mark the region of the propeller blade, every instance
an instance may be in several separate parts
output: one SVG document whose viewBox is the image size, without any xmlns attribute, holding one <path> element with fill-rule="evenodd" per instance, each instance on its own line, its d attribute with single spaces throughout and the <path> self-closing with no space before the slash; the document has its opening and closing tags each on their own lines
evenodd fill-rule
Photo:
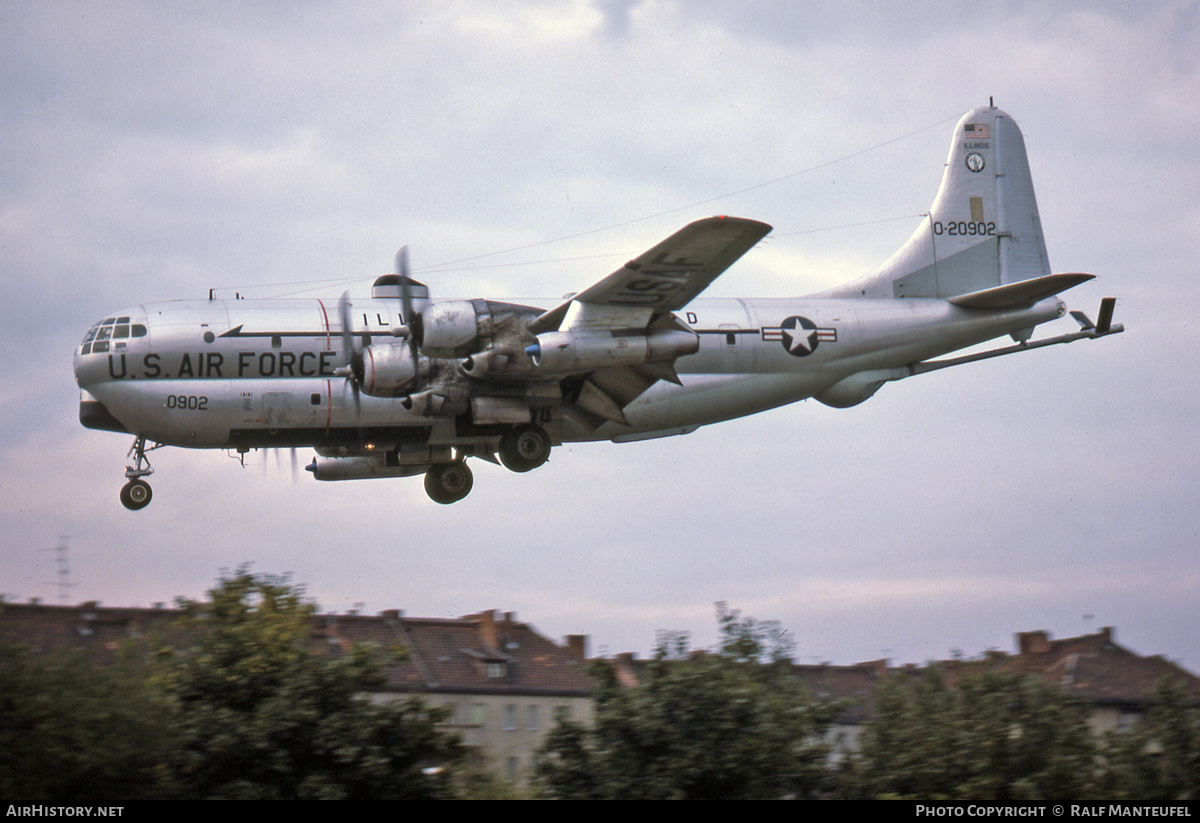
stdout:
<svg viewBox="0 0 1200 823">
<path fill-rule="evenodd" d="M 402 307 L 405 324 L 411 327 L 412 317 L 412 304 L 411 289 L 409 277 L 408 246 L 403 246 L 398 250 L 395 260 L 396 272 L 400 278 Z"/>
<path fill-rule="evenodd" d="M 354 361 L 359 355 L 351 329 L 349 292 L 345 290 L 339 299 L 339 315 L 341 319 L 343 352 L 345 359 L 344 368 L 346 372 L 346 378 L 351 387 L 354 408 L 357 420 L 361 415 L 361 403 L 357 376 L 354 372 Z"/>
<path fill-rule="evenodd" d="M 398 250 L 395 261 L 396 271 L 400 278 L 402 309 L 404 322 L 409 330 L 407 337 L 412 360 L 415 366 L 416 376 L 412 391 L 419 391 L 421 387 L 420 378 L 420 356 L 417 338 L 419 326 L 413 312 L 412 283 L 409 272 L 408 248 L 406 244 Z"/>
<path fill-rule="evenodd" d="M 350 329 L 350 312 L 349 291 L 344 291 L 339 299 L 338 307 L 342 330 L 341 334 L 345 361 L 344 365 L 349 366 L 355 351 L 353 336 Z"/>
</svg>

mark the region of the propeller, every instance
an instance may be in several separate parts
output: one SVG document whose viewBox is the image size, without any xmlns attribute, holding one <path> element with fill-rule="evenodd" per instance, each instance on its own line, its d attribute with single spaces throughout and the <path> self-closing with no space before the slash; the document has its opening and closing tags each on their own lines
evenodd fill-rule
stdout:
<svg viewBox="0 0 1200 823">
<path fill-rule="evenodd" d="M 365 372 L 365 353 L 352 329 L 349 292 L 341 294 L 338 304 L 344 363 L 334 371 L 335 376 L 344 377 L 351 391 L 356 418 L 359 422 L 359 432 L 360 440 L 365 437 L 361 424 L 361 396 Z M 397 337 L 406 337 L 412 368 L 415 373 L 410 390 L 414 392 L 420 391 L 420 315 L 414 309 L 413 282 L 409 276 L 408 249 L 405 245 L 397 252 L 395 260 L 396 272 L 399 282 L 403 316 L 403 324 L 393 328 L 392 334 Z M 375 369 L 385 368 L 390 359 L 386 348 L 371 359 Z M 373 369 L 372 389 L 368 389 L 373 395 L 379 387 L 375 381 L 379 377 Z M 382 356 L 385 366 L 379 365 Z"/>
<path fill-rule="evenodd" d="M 336 370 L 335 374 L 345 377 L 351 388 L 356 417 L 361 415 L 361 405 L 359 383 L 362 373 L 362 353 L 356 346 L 350 326 L 350 313 L 349 292 L 345 290 L 339 299 L 338 307 L 342 330 L 342 347 L 346 360 L 345 365 Z"/>
<path fill-rule="evenodd" d="M 267 473 L 269 457 L 267 452 L 274 452 L 275 471 L 282 472 L 283 468 L 282 448 L 267 448 L 263 450 L 263 460 L 262 464 L 264 476 Z M 297 448 L 293 446 L 286 449 L 290 454 L 290 463 L 291 477 L 294 484 L 298 475 L 298 461 Z"/>
<path fill-rule="evenodd" d="M 345 290 L 339 299 L 339 312 L 342 328 L 342 342 L 346 360 L 345 365 L 334 371 L 335 375 L 344 376 L 351 389 L 359 441 L 365 440 L 366 434 L 361 422 L 361 404 L 359 384 L 363 374 L 363 357 L 361 349 L 357 347 L 350 326 L 350 311 L 349 292 Z"/>
<path fill-rule="evenodd" d="M 413 311 L 412 288 L 412 281 L 409 274 L 408 248 L 406 244 L 398 250 L 395 260 L 396 272 L 399 276 L 400 282 L 402 310 L 404 323 L 407 328 L 407 337 L 412 361 L 415 365 L 416 374 L 413 389 L 414 393 L 420 390 L 420 358 L 418 337 L 419 333 L 419 316 Z"/>
</svg>

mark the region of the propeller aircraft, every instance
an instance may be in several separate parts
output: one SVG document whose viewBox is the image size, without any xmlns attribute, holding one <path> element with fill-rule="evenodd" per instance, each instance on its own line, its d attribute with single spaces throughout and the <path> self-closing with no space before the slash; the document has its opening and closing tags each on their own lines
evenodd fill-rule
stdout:
<svg viewBox="0 0 1200 823">
<path fill-rule="evenodd" d="M 1103 299 L 1096 323 L 1076 310 L 1077 332 L 1033 341 L 1035 327 L 1066 312 L 1058 293 L 1091 279 L 1091 274 L 1051 273 L 1022 135 L 1013 118 L 991 105 L 970 111 L 956 124 L 940 188 L 930 210 L 908 241 L 884 263 L 856 282 L 810 296 L 779 299 L 704 299 L 700 292 L 771 230 L 767 224 L 743 218 L 713 217 L 693 222 L 600 281 L 548 308 L 527 301 L 435 300 L 409 273 L 406 250 L 397 254 L 396 273 L 376 279 L 370 299 L 244 300 L 207 299 L 139 305 L 113 313 L 90 328 L 73 357 L 83 426 L 135 435 L 120 500 L 133 511 L 151 502 L 149 451 L 164 446 L 235 450 L 312 447 L 317 455 L 307 469 L 320 481 L 424 475 L 425 491 L 439 504 L 463 499 L 473 487 L 470 457 L 499 463 L 517 473 L 544 465 L 556 444 L 593 440 L 627 442 L 673 435 L 809 398 L 840 409 L 862 403 L 886 383 L 946 367 L 1124 331 L 1112 321 L 1115 298 Z M 1007 335 L 1015 344 L 955 357 L 946 355 Z"/>
</svg>

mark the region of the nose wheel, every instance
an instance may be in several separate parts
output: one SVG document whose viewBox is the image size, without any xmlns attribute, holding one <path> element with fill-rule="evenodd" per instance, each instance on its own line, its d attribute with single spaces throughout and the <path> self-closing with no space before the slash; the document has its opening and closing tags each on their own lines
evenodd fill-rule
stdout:
<svg viewBox="0 0 1200 823">
<path fill-rule="evenodd" d="M 143 479 L 154 471 L 145 453 L 159 447 L 158 443 L 147 450 L 145 437 L 137 437 L 128 454 L 134 461 L 133 465 L 126 468 L 125 475 L 128 481 L 121 490 L 120 499 L 123 505 L 128 509 L 132 511 L 140 510 L 150 503 L 152 498 L 152 490 L 148 482 Z"/>
<path fill-rule="evenodd" d="M 146 481 L 139 479 L 135 479 L 125 484 L 120 493 L 121 502 L 127 509 L 137 511 L 149 504 L 152 498 L 152 489 Z"/>
</svg>

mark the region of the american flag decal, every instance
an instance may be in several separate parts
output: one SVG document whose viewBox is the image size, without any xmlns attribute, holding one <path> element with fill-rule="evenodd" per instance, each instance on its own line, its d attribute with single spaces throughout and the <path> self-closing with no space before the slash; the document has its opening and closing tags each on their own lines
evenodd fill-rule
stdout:
<svg viewBox="0 0 1200 823">
<path fill-rule="evenodd" d="M 965 136 L 977 139 L 990 139 L 990 124 L 965 124 L 964 131 Z"/>
</svg>

